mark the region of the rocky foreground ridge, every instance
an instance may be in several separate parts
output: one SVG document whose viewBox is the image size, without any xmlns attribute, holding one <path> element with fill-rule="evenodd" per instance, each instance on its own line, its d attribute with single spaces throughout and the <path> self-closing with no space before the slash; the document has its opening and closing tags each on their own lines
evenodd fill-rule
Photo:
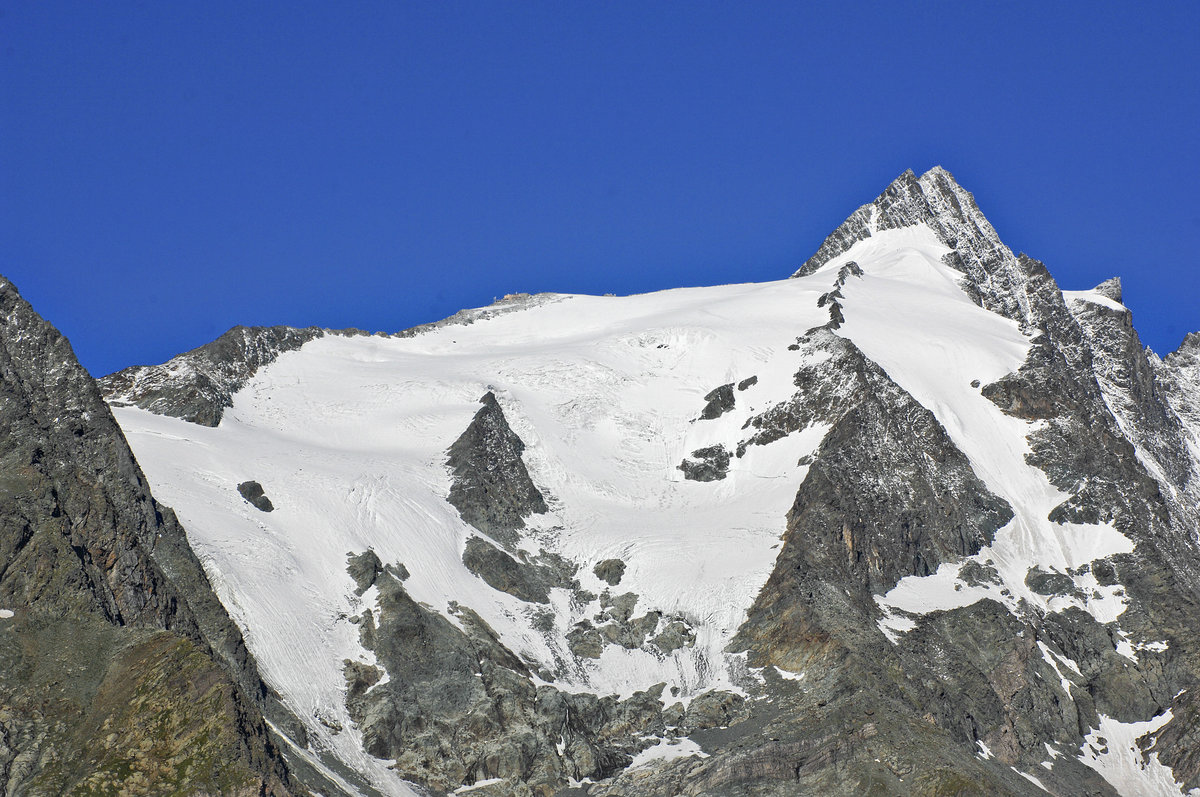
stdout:
<svg viewBox="0 0 1200 797">
<path fill-rule="evenodd" d="M 1200 334 L 1163 359 L 1142 347 L 1115 279 L 1087 291 L 1062 291 L 1041 262 L 1008 250 L 965 189 L 940 167 L 920 176 L 907 172 L 835 230 L 791 282 L 624 298 L 519 296 L 390 338 L 285 328 L 239 329 L 170 362 L 110 375 L 100 383 L 155 490 L 178 509 L 188 533 L 154 500 L 97 391 L 61 339 L 7 287 L 3 341 L 8 444 L 0 597 L 6 666 L 0 669 L 0 769 L 11 793 L 85 793 L 120 783 L 136 793 L 301 793 L 305 785 L 324 794 L 633 795 L 1179 795 L 1200 787 Z M 100 668 L 63 653 L 66 636 L 102 652 Z M 240 626 L 215 602 L 209 577 Z"/>
<path fill-rule="evenodd" d="M 136 794 L 292 795 L 308 793 L 294 782 L 262 716 L 275 699 L 264 686 L 240 633 L 216 598 L 172 511 L 157 503 L 95 383 L 77 361 L 67 341 L 23 300 L 10 282 L 0 279 L 0 480 L 0 793 L 9 795 Z"/>
</svg>

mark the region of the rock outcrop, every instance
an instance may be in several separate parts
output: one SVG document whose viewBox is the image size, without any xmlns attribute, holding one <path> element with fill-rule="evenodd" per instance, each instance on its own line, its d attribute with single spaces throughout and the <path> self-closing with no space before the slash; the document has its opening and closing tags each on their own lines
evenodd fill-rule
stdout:
<svg viewBox="0 0 1200 797">
<path fill-rule="evenodd" d="M 480 400 L 482 406 L 464 432 L 450 447 L 447 461 L 454 478 L 447 500 L 458 510 L 464 521 L 504 544 L 512 544 L 517 532 L 525 527 L 525 519 L 531 515 L 544 513 L 548 510 L 542 494 L 534 484 L 521 457 L 525 445 L 512 430 L 493 392 L 489 391 Z"/>
</svg>

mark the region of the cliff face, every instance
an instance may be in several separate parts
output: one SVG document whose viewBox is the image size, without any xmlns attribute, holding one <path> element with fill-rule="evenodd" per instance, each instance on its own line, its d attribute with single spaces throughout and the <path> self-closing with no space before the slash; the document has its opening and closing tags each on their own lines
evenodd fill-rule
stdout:
<svg viewBox="0 0 1200 797">
<path fill-rule="evenodd" d="M 111 793 L 119 786 L 127 793 L 298 794 L 270 737 L 259 709 L 267 695 L 239 632 L 216 598 L 172 511 L 155 503 L 141 471 L 93 380 L 78 363 L 68 342 L 24 301 L 12 284 L 0 278 L 0 610 L 0 790 L 7 794 Z"/>
</svg>

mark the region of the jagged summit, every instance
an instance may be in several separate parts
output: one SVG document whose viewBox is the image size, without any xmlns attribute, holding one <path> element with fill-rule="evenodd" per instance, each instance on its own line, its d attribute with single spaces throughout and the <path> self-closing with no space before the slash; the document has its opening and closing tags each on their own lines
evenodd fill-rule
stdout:
<svg viewBox="0 0 1200 797">
<path fill-rule="evenodd" d="M 972 195 L 960 186 L 950 172 L 938 165 L 919 177 L 910 169 L 899 176 L 872 202 L 862 206 L 829 235 L 818 250 L 793 276 L 805 276 L 844 252 L 855 242 L 869 237 L 880 230 L 907 227 L 920 223 L 927 224 L 947 246 L 953 249 L 965 248 L 972 259 L 983 261 L 998 250 L 1012 257 L 1012 252 L 1003 245 L 995 231 L 979 209 Z"/>
<path fill-rule="evenodd" d="M 1175 351 L 1167 357 L 1192 355 L 1193 356 L 1200 356 L 1200 332 L 1190 332 L 1184 338 Z"/>
<path fill-rule="evenodd" d="M 965 275 L 961 286 L 977 304 L 1019 322 L 1025 329 L 1034 329 L 1043 321 L 1041 304 L 1030 295 L 1037 293 L 1055 293 L 1059 289 L 1042 264 L 1023 255 L 1017 256 L 1003 242 L 979 208 L 972 194 L 961 187 L 947 170 L 937 165 L 919 177 L 910 169 L 900 175 L 872 202 L 861 207 L 827 237 L 816 253 L 791 276 L 801 277 L 811 274 L 826 263 L 848 251 L 856 242 L 868 239 L 882 231 L 924 225 L 950 250 L 943 262 Z"/>
<path fill-rule="evenodd" d="M 1122 285 L 1120 277 L 1113 277 L 1092 288 L 1093 292 L 1106 297 L 1118 303 L 1122 303 Z"/>
</svg>

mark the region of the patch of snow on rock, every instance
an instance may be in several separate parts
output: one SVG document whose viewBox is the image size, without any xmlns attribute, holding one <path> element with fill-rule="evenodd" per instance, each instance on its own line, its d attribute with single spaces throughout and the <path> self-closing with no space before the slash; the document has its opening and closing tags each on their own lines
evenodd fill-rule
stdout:
<svg viewBox="0 0 1200 797">
<path fill-rule="evenodd" d="M 1172 711 L 1168 711 L 1145 722 L 1123 723 L 1103 714 L 1099 714 L 1100 726 L 1087 734 L 1077 759 L 1098 773 L 1123 797 L 1179 797 L 1183 792 L 1182 786 L 1175 781 L 1170 768 L 1159 762 L 1157 753 L 1144 755 L 1137 743 L 1138 739 L 1159 729 L 1172 720 Z M 1200 795 L 1200 788 L 1188 792 L 1189 797 Z"/>
</svg>

